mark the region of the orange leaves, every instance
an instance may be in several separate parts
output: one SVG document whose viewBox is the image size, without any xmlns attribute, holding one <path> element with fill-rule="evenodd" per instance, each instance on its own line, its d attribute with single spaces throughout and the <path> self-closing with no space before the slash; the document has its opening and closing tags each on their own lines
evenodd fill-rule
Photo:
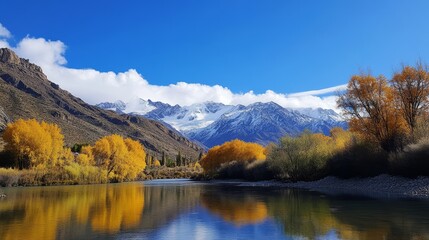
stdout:
<svg viewBox="0 0 429 240">
<path fill-rule="evenodd" d="M 37 167 L 56 166 L 64 154 L 69 155 L 68 153 L 63 151 L 63 136 L 60 129 L 57 125 L 43 122 L 40 123 L 34 119 L 26 120 L 19 119 L 15 122 L 8 125 L 3 135 L 3 138 L 7 144 L 6 148 L 14 154 L 19 168 L 28 168 Z"/>
<path fill-rule="evenodd" d="M 338 106 L 341 107 L 350 118 L 349 126 L 352 131 L 359 133 L 363 136 L 378 143 L 384 149 L 388 151 L 396 149 L 398 144 L 397 140 L 399 136 L 403 135 L 405 131 L 404 126 L 404 121 L 400 116 L 400 112 L 396 104 L 394 92 L 388 84 L 384 76 L 374 77 L 368 74 L 357 75 L 352 77 L 348 85 L 346 93 L 340 96 L 338 100 Z"/>
<path fill-rule="evenodd" d="M 338 106 L 343 109 L 350 118 L 350 126 L 351 130 L 372 141 L 378 143 L 380 147 L 387 151 L 395 151 L 405 144 L 405 139 L 415 142 L 416 130 L 419 121 L 427 118 L 429 102 L 429 75 L 428 68 L 419 62 L 415 67 L 407 66 L 403 66 L 401 72 L 395 73 L 389 84 L 387 80 L 382 76 L 376 78 L 368 74 L 353 76 L 349 82 L 347 90 L 345 94 L 341 95 L 338 101 Z"/>
<path fill-rule="evenodd" d="M 265 160 L 266 157 L 264 151 L 264 147 L 258 144 L 254 143 L 249 143 L 239 140 L 232 140 L 221 145 L 211 148 L 208 152 L 202 159 L 200 162 L 205 171 L 214 171 L 218 168 L 224 163 L 235 161 L 246 161 L 261 160 Z"/>
<path fill-rule="evenodd" d="M 421 117 L 428 108 L 429 98 L 428 100 L 429 92 L 429 74 L 427 68 L 418 63 L 416 67 L 404 66 L 401 72 L 394 75 L 391 81 L 393 90 L 395 91 L 395 96 L 400 105 L 402 115 L 405 120 L 410 128 L 412 135 L 417 124 L 417 118 Z"/>
</svg>

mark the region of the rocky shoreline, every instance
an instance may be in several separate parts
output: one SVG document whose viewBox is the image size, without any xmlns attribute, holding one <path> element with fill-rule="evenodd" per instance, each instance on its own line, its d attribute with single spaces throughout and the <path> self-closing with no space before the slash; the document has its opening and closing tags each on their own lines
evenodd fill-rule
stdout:
<svg viewBox="0 0 429 240">
<path fill-rule="evenodd" d="M 288 182 L 272 181 L 250 182 L 242 182 L 237 185 L 242 186 L 275 187 L 282 187 L 303 189 L 336 195 L 341 194 L 359 195 L 362 196 L 374 197 L 411 198 L 429 198 L 429 177 L 420 177 L 413 179 L 395 176 L 385 175 L 380 175 L 375 177 L 367 178 L 340 179 L 332 176 L 315 181 L 309 182 Z"/>
</svg>

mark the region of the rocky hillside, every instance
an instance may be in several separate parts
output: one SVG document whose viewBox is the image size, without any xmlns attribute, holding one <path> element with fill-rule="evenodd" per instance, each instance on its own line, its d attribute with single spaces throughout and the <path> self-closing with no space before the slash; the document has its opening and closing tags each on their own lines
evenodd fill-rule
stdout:
<svg viewBox="0 0 429 240">
<path fill-rule="evenodd" d="M 2 48 L 0 52 L 0 106 L 4 108 L 0 110 L 0 129 L 6 121 L 22 118 L 26 119 L 33 118 L 58 124 L 62 128 L 67 145 L 71 145 L 75 143 L 91 143 L 103 136 L 114 133 L 141 141 L 148 150 L 158 153 L 165 151 L 167 155 L 174 156 L 179 151 L 183 154 L 190 157 L 197 157 L 201 150 L 200 146 L 188 139 L 178 132 L 168 128 L 157 121 L 138 116 L 120 115 L 111 111 L 104 110 L 90 105 L 66 91 L 61 89 L 57 84 L 49 81 L 40 67 L 31 63 L 27 60 L 20 58 L 10 49 Z"/>
<path fill-rule="evenodd" d="M 0 105 L 0 131 L 3 131 L 6 126 L 9 121 L 10 123 L 10 119 L 9 118 L 4 111 L 4 110 Z"/>
</svg>

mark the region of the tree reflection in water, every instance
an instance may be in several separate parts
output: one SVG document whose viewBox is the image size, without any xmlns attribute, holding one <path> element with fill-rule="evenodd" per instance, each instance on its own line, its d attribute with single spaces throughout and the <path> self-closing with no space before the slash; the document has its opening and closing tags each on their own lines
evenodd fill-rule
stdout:
<svg viewBox="0 0 429 240">
<path fill-rule="evenodd" d="M 131 184 L 123 184 L 119 185 L 107 184 L 105 185 L 97 185 L 62 187 L 40 187 L 28 188 L 24 191 L 16 190 L 9 193 L 6 201 L 2 201 L 0 205 L 0 239 L 55 239 L 64 234 L 71 234 L 59 231 L 61 225 L 71 225 L 82 226 L 89 225 L 92 230 L 101 232 L 112 233 L 125 229 L 129 229 L 138 226 L 144 206 L 144 196 L 143 185 L 138 186 Z M 83 228 L 80 227 L 76 231 L 75 235 Z"/>
<path fill-rule="evenodd" d="M 259 223 L 265 220 L 268 216 L 268 210 L 266 205 L 264 201 L 259 201 L 251 196 L 242 195 L 230 194 L 226 191 L 221 191 L 214 194 L 210 194 L 210 192 L 206 192 L 201 195 L 201 205 L 208 209 L 211 212 L 221 217 L 226 221 L 230 222 L 238 226 L 250 224 L 254 224 Z"/>
<path fill-rule="evenodd" d="M 197 184 L 179 182 L 179 184 L 166 184 L 162 182 L 154 185 L 138 183 L 50 187 L 4 188 L 7 197 L 0 200 L 0 239 L 95 239 L 140 238 L 144 237 L 162 239 L 167 235 L 178 238 L 180 232 L 180 238 L 193 238 L 197 229 L 205 229 L 206 236 L 229 238 L 240 236 L 250 238 L 256 234 L 261 237 L 271 233 L 274 238 L 288 237 L 307 239 L 329 238 L 338 239 L 429 239 L 429 202 L 425 200 L 396 200 L 392 199 L 382 200 L 352 197 L 332 197 L 314 192 L 276 188 L 248 188 L 229 185 Z"/>
<path fill-rule="evenodd" d="M 236 225 L 257 224 L 265 220 L 271 218 L 283 226 L 283 231 L 286 236 L 298 237 L 306 239 L 317 239 L 333 232 L 338 239 L 429 239 L 429 223 L 427 217 L 429 213 L 429 205 L 427 201 L 381 200 L 352 197 L 329 197 L 321 194 L 305 191 L 285 189 L 273 189 L 261 188 L 257 190 L 234 187 L 222 187 L 215 190 L 206 191 L 201 198 L 201 205 L 214 214 L 220 216 L 226 221 L 232 222 Z"/>
</svg>

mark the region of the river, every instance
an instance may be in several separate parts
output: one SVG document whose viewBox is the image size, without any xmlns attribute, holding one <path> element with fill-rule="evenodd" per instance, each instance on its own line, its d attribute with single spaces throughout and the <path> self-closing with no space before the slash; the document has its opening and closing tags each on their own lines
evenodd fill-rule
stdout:
<svg viewBox="0 0 429 240">
<path fill-rule="evenodd" d="M 279 188 L 245 187 L 225 183 L 219 184 L 194 182 L 187 180 L 156 180 L 152 181 L 114 184 L 67 186 L 2 188 L 7 197 L 0 200 L 0 239 L 184 239 L 188 240 L 197 239 L 207 240 L 214 239 L 262 239 L 266 240 L 281 239 L 429 239 L 429 200 L 374 198 L 351 196 L 332 196 L 310 191 Z"/>
</svg>

